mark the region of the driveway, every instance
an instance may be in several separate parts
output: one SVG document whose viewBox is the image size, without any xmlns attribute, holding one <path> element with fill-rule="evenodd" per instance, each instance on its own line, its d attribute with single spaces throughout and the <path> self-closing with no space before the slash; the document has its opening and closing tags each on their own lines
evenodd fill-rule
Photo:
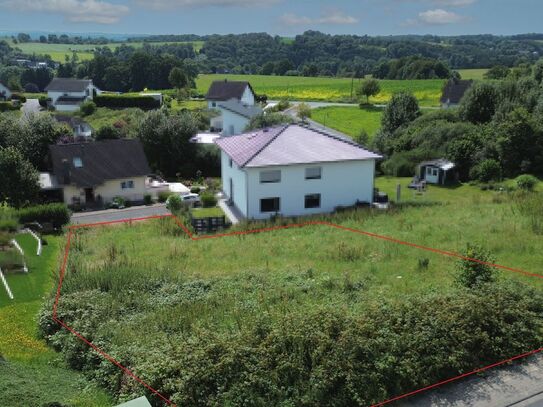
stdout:
<svg viewBox="0 0 543 407">
<path fill-rule="evenodd" d="M 499 367 L 490 370 L 482 376 L 473 375 L 466 379 L 436 389 L 391 405 L 402 407 L 539 407 L 543 406 L 543 355 L 539 354 L 525 359 L 524 363 L 520 362 L 507 366 Z"/>
<path fill-rule="evenodd" d="M 27 116 L 31 114 L 36 114 L 40 112 L 41 111 L 41 107 L 39 104 L 39 100 L 37 99 L 27 99 L 27 101 L 23 104 L 21 109 L 25 115 L 26 116 Z"/>
<path fill-rule="evenodd" d="M 160 215 L 167 215 L 171 213 L 166 208 L 164 204 L 157 204 L 150 206 L 141 206 L 122 209 L 111 209 L 99 211 L 73 213 L 71 220 L 72 224 L 91 224 L 96 223 L 118 221 L 141 218 Z"/>
</svg>

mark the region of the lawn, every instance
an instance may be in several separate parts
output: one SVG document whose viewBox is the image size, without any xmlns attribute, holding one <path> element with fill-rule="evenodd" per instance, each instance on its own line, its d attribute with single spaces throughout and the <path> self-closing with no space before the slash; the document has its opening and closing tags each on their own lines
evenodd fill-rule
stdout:
<svg viewBox="0 0 543 407">
<path fill-rule="evenodd" d="M 75 406 L 110 406 L 111 402 L 104 392 L 92 386 L 77 372 L 67 369 L 59 355 L 46 345 L 44 341 L 38 338 L 37 327 L 37 315 L 42 305 L 44 296 L 53 289 L 54 280 L 53 275 L 56 271 L 57 259 L 60 253 L 61 237 L 47 236 L 47 242 L 40 257 L 36 256 L 37 243 L 30 235 L 23 234 L 16 237 L 25 252 L 27 264 L 30 270 L 29 274 L 6 275 L 6 278 L 14 296 L 14 300 L 8 299 L 3 287 L 0 290 L 0 354 L 5 360 L 0 359 L 0 398 L 4 406 L 37 406 L 55 401 Z"/>
<path fill-rule="evenodd" d="M 484 80 L 484 75 L 488 70 L 487 68 L 483 68 L 481 69 L 459 69 L 458 71 L 460 74 L 462 79 Z"/>
<path fill-rule="evenodd" d="M 234 75 L 204 74 L 199 76 L 196 82 L 199 93 L 205 94 L 212 81 L 225 79 L 243 81 L 249 81 L 253 87 L 256 93 L 265 94 L 272 100 L 286 98 L 294 100 L 335 101 L 344 102 L 351 101 L 351 90 L 356 88 L 361 80 L 348 78 L 308 77 L 271 76 L 257 75 Z M 420 104 L 426 106 L 438 106 L 442 88 L 445 82 L 444 80 L 381 80 L 381 93 L 370 99 L 372 103 L 378 104 L 387 102 L 393 93 L 399 91 L 411 91 L 418 99 Z"/>
<path fill-rule="evenodd" d="M 211 208 L 195 208 L 191 210 L 191 214 L 193 218 L 219 217 L 224 216 L 225 216 L 224 212 L 223 211 L 220 207 L 213 207 Z"/>
<path fill-rule="evenodd" d="M 334 129 L 353 137 L 359 136 L 362 130 L 366 131 L 371 138 L 379 128 L 381 123 L 382 108 L 374 107 L 365 107 L 363 108 L 347 106 L 331 106 L 321 108 L 313 109 L 312 114 L 312 119 L 326 126 Z"/>
<path fill-rule="evenodd" d="M 111 43 L 105 44 L 60 44 L 38 43 L 34 42 L 13 44 L 12 39 L 8 39 L 9 44 L 22 50 L 22 52 L 29 54 L 50 55 L 54 61 L 65 62 L 65 57 L 67 54 L 70 58 L 75 51 L 80 60 L 91 60 L 94 56 L 94 49 L 98 47 L 108 47 L 112 50 L 114 50 L 123 44 L 140 48 L 143 46 L 144 42 Z M 203 41 L 198 41 L 191 43 L 196 51 L 200 50 L 203 45 Z M 186 44 L 179 42 L 154 42 L 148 44 L 153 45 L 176 44 Z"/>
<path fill-rule="evenodd" d="M 129 130 L 136 130 L 138 120 L 141 116 L 142 110 L 134 108 L 124 109 L 110 109 L 101 107 L 96 109 L 93 114 L 83 117 L 83 119 L 87 122 L 96 130 L 97 130 L 105 126 L 111 126 L 117 123 L 126 123 Z"/>
</svg>

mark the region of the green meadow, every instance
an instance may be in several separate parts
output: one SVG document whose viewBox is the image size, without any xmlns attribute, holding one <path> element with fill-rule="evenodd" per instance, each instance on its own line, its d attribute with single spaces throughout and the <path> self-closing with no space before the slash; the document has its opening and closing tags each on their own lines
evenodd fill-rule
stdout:
<svg viewBox="0 0 543 407">
<path fill-rule="evenodd" d="M 357 137 L 363 130 L 372 138 L 381 125 L 382 108 L 368 106 L 363 108 L 348 106 L 331 106 L 313 109 L 312 114 L 312 119 L 326 126 L 339 131 L 352 137 Z"/>
</svg>

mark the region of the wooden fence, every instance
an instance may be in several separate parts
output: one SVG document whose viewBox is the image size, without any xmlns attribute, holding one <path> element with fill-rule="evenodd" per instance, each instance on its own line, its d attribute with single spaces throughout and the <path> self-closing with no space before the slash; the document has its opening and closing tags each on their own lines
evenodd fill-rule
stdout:
<svg viewBox="0 0 543 407">
<path fill-rule="evenodd" d="M 220 217 L 193 218 L 191 220 L 191 224 L 194 229 L 197 233 L 210 233 L 215 232 L 219 230 L 224 229 L 230 226 L 226 221 L 225 215 Z"/>
</svg>

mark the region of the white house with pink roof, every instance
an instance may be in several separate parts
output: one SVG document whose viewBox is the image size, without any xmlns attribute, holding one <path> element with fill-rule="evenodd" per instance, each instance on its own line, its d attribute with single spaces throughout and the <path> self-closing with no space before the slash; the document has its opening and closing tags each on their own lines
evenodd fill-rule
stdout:
<svg viewBox="0 0 543 407">
<path fill-rule="evenodd" d="M 332 212 L 339 206 L 350 206 L 362 202 L 372 203 L 373 199 L 375 167 L 375 162 L 380 156 L 365 149 L 348 138 L 330 134 L 300 125 L 286 125 L 233 136 L 223 137 L 214 140 L 221 150 L 221 163 L 223 190 L 232 205 L 245 217 L 251 219 L 265 219 L 276 214 L 284 216 L 299 216 Z"/>
</svg>

